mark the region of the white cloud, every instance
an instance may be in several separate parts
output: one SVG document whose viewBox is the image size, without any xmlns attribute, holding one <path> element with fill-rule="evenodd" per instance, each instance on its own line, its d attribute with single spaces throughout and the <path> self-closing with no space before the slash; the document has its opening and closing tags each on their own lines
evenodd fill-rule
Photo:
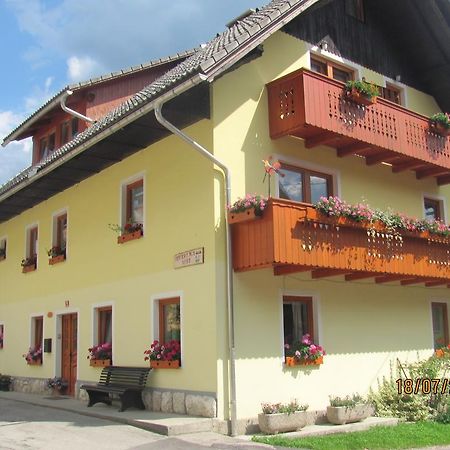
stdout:
<svg viewBox="0 0 450 450">
<path fill-rule="evenodd" d="M 67 73 L 68 77 L 71 82 L 83 81 L 103 71 L 101 65 L 89 56 L 79 57 L 75 56 L 71 56 L 67 61 Z"/>
<path fill-rule="evenodd" d="M 52 77 L 47 77 L 45 81 L 43 87 L 39 86 L 34 86 L 30 95 L 25 98 L 25 106 L 26 114 L 30 114 L 41 106 L 50 98 L 54 95 L 52 85 L 54 78 Z"/>
<path fill-rule="evenodd" d="M 29 166 L 31 162 L 32 142 L 30 138 L 19 142 L 13 142 L 9 144 L 4 148 L 0 147 L 1 164 L 0 165 L 0 186 L 13 177 L 25 168 Z M 0 111 L 0 136 L 5 136 L 21 122 L 24 119 L 10 111 Z"/>
</svg>

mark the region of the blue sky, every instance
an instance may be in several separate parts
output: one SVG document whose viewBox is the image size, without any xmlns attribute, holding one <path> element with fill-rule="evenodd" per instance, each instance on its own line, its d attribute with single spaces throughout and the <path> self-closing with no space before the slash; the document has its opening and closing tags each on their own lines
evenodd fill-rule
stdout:
<svg viewBox="0 0 450 450">
<path fill-rule="evenodd" d="M 209 40 L 224 29 L 227 22 L 246 10 L 264 4 L 266 0 L 240 0 L 224 1 L 198 0 L 173 0 L 166 2 L 153 0 L 1 0 L 0 5 L 0 52 L 2 61 L 0 73 L 0 141 L 11 131 L 43 103 L 66 85 L 191 48 Z M 31 163 L 31 144 L 30 139 L 0 147 L 0 186 Z"/>
</svg>

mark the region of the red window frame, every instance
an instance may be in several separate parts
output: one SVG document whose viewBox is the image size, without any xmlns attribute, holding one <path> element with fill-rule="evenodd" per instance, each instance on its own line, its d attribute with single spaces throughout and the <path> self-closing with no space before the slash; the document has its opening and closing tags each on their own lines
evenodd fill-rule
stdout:
<svg viewBox="0 0 450 450">
<path fill-rule="evenodd" d="M 444 342 L 437 345 L 435 337 L 435 324 L 433 320 L 433 344 L 435 349 L 449 345 L 449 340 L 448 317 L 447 303 L 436 302 L 432 302 L 431 306 L 432 308 L 432 320 L 434 316 L 433 312 L 436 310 L 440 310 L 441 315 L 442 314 L 444 330 Z"/>
<path fill-rule="evenodd" d="M 330 78 L 345 82 L 346 81 L 341 80 L 341 77 L 337 78 L 335 71 L 339 71 L 348 75 L 348 80 L 354 80 L 354 72 L 353 70 L 335 63 L 329 60 L 318 57 L 315 55 L 311 55 L 310 62 L 311 70 L 315 72 L 320 73 Z"/>
<path fill-rule="evenodd" d="M 66 241 L 63 242 L 64 229 L 68 230 L 67 229 L 67 213 L 65 213 L 58 216 L 57 215 L 56 222 L 56 240 L 55 245 L 61 250 L 65 248 L 67 243 Z"/>
<path fill-rule="evenodd" d="M 287 304 L 298 303 L 302 303 L 305 305 L 307 318 L 306 317 L 307 329 L 303 330 L 303 334 L 309 334 L 313 339 L 315 335 L 314 319 L 313 314 L 313 301 L 312 297 L 298 296 L 293 296 L 287 295 L 283 297 L 283 305 Z M 284 328 L 284 322 L 283 327 L 284 339 L 286 335 L 286 331 Z"/>
<path fill-rule="evenodd" d="M 159 300 L 159 342 L 165 342 L 166 330 L 167 332 L 165 325 L 166 321 L 165 312 L 165 306 L 170 305 L 177 305 L 180 307 L 180 297 L 175 297 L 173 298 L 163 299 Z M 180 319 L 180 333 L 181 331 L 181 317 Z"/>
<path fill-rule="evenodd" d="M 38 316 L 33 318 L 34 324 L 34 339 L 33 344 L 34 348 L 41 347 L 42 347 L 43 337 L 43 316 Z"/>
<path fill-rule="evenodd" d="M 28 242 L 27 257 L 30 258 L 37 257 L 37 252 L 38 232 L 38 228 L 39 227 L 35 226 L 28 230 Z"/>
<path fill-rule="evenodd" d="M 133 206 L 132 202 L 133 198 L 133 190 L 134 190 L 141 187 L 143 188 L 143 179 L 140 179 L 135 182 L 131 183 L 126 186 L 126 212 L 125 223 L 132 222 L 133 216 Z"/>
</svg>

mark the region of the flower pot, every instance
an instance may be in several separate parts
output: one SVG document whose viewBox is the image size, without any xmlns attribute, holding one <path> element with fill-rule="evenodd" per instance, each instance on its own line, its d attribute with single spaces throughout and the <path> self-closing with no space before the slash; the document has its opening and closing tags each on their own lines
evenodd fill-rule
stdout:
<svg viewBox="0 0 450 450">
<path fill-rule="evenodd" d="M 300 360 L 294 357 L 285 356 L 285 365 L 288 366 L 304 366 L 319 365 L 323 364 L 323 356 L 318 357 L 318 358 L 313 360 L 301 359 Z"/>
<path fill-rule="evenodd" d="M 258 421 L 261 431 L 267 434 L 276 434 L 280 432 L 286 432 L 299 430 L 306 425 L 307 415 L 306 411 L 301 411 L 288 414 L 289 413 L 272 414 L 266 414 L 262 413 L 258 415 Z"/>
<path fill-rule="evenodd" d="M 42 365 L 42 359 L 39 359 L 35 360 L 27 360 L 27 364 L 30 365 Z"/>
<path fill-rule="evenodd" d="M 377 100 L 377 96 L 371 97 L 369 97 L 365 95 L 360 92 L 355 88 L 350 89 L 352 90 L 347 90 L 346 92 L 346 96 L 350 99 L 356 103 L 366 106 L 369 106 L 375 104 Z"/>
<path fill-rule="evenodd" d="M 31 272 L 36 270 L 36 264 L 31 264 L 33 265 L 28 265 L 23 267 L 22 269 L 22 273 L 26 273 Z"/>
<path fill-rule="evenodd" d="M 109 367 L 111 364 L 111 360 L 109 359 L 90 359 L 90 366 L 93 367 Z"/>
<path fill-rule="evenodd" d="M 228 215 L 228 223 L 231 224 L 249 221 L 257 218 L 262 216 L 260 216 L 256 215 L 255 210 L 254 208 L 250 208 L 246 210 L 239 212 L 229 212 Z"/>
<path fill-rule="evenodd" d="M 138 230 L 130 233 L 127 233 L 123 234 L 117 238 L 117 242 L 120 244 L 133 240 L 141 238 L 143 236 L 143 232 L 142 230 Z"/>
<path fill-rule="evenodd" d="M 340 407 L 327 406 L 327 419 L 330 423 L 339 425 L 349 423 L 361 421 L 368 417 L 373 413 L 371 405 L 367 404 L 358 404 L 354 406 L 344 407 L 346 406 Z"/>
<path fill-rule="evenodd" d="M 60 254 L 62 255 L 55 256 L 49 259 L 49 265 L 52 265 L 65 261 L 66 258 L 64 254 Z"/>
<path fill-rule="evenodd" d="M 150 364 L 151 368 L 176 369 L 180 367 L 180 360 L 167 361 L 159 360 L 150 360 Z"/>
<path fill-rule="evenodd" d="M 430 131 L 431 131 L 443 137 L 446 137 L 450 135 L 450 129 L 445 127 L 442 123 L 438 122 L 431 122 L 430 125 Z"/>
</svg>

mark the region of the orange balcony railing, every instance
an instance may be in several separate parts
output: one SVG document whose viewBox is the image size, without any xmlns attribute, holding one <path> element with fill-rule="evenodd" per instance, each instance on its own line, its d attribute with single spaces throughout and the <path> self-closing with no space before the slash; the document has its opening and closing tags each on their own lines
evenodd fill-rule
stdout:
<svg viewBox="0 0 450 450">
<path fill-rule="evenodd" d="M 417 178 L 436 177 L 439 184 L 450 183 L 450 137 L 442 136 L 431 130 L 428 118 L 379 97 L 376 104 L 369 106 L 364 106 L 357 104 L 345 95 L 343 83 L 305 69 L 301 69 L 268 84 L 270 134 L 273 139 L 288 135 L 304 138 L 306 147 L 313 147 L 319 145 L 328 145 L 337 149 L 338 156 L 357 154 L 366 158 L 366 164 L 371 165 L 383 162 L 391 164 L 394 173 L 409 169 L 416 171 Z"/>
<path fill-rule="evenodd" d="M 402 285 L 423 282 L 428 286 L 450 285 L 450 241 L 445 238 L 411 232 L 393 233 L 375 225 L 345 221 L 329 218 L 320 214 L 310 205 L 278 199 L 270 199 L 262 217 L 232 225 L 233 259 L 234 270 L 241 271 L 272 267 L 276 275 L 310 270 L 314 279 L 324 276 L 343 275 L 349 280 L 374 277 L 377 282 L 392 281 L 401 281 Z"/>
</svg>

